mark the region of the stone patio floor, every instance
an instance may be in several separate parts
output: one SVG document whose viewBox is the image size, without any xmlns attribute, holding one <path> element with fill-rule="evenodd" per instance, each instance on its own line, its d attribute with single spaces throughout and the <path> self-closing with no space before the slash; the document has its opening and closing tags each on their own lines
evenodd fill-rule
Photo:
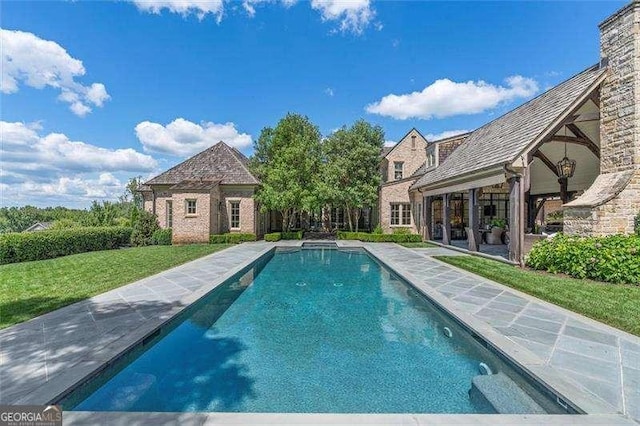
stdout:
<svg viewBox="0 0 640 426">
<path fill-rule="evenodd" d="M 581 399 L 580 392 L 590 396 L 574 402 L 592 407 L 597 416 L 523 416 L 491 416 L 491 422 L 487 416 L 445 416 L 450 422 L 487 424 L 562 424 L 625 424 L 628 420 L 612 414 L 617 411 L 640 420 L 640 338 L 623 332 L 440 262 L 430 257 L 434 254 L 447 254 L 448 250 L 440 248 L 411 250 L 394 244 L 364 244 L 357 242 L 337 242 L 344 246 L 363 246 L 432 299 L 486 337 L 512 353 L 542 380 L 554 384 Z M 44 404 L 90 373 L 95 372 L 116 355 L 138 343 L 146 336 L 190 304 L 273 248 L 275 244 L 259 242 L 241 244 L 0 331 L 0 404 Z M 201 424 L 217 419 L 230 424 L 278 419 L 301 420 L 325 419 L 333 423 L 352 423 L 356 418 L 385 425 L 385 418 L 393 424 L 425 424 L 443 416 L 406 415 L 380 416 L 317 415 L 290 417 L 279 415 L 265 417 L 211 414 L 193 415 L 164 413 L 155 417 L 156 424 L 181 422 Z M 98 418 L 128 425 L 142 423 L 154 416 L 125 413 L 99 414 L 65 412 L 65 423 L 90 423 Z M 301 242 L 284 242 L 282 245 L 295 246 Z"/>
</svg>

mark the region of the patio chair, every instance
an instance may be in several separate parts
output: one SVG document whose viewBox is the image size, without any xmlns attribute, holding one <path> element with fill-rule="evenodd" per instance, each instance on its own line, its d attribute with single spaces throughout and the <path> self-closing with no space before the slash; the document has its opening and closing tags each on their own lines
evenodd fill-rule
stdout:
<svg viewBox="0 0 640 426">
<path fill-rule="evenodd" d="M 492 245 L 496 245 L 503 244 L 502 239 L 502 235 L 504 231 L 504 229 L 499 227 L 495 227 L 491 229 L 491 232 L 487 233 L 486 238 L 487 244 Z"/>
</svg>

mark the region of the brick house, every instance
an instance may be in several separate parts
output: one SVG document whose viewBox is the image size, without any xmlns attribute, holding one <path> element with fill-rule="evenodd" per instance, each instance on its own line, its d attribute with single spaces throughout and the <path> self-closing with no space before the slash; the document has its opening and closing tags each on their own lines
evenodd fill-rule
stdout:
<svg viewBox="0 0 640 426">
<path fill-rule="evenodd" d="M 509 258 L 521 264 L 530 243 L 540 236 L 533 233 L 538 215 L 546 203 L 562 203 L 564 232 L 571 235 L 594 235 L 629 234 L 633 232 L 633 218 L 640 210 L 640 1 L 634 0 L 600 24 L 600 61 L 511 111 L 470 133 L 461 146 L 432 171 L 427 170 L 408 190 L 422 203 L 421 222 L 425 239 L 441 239 L 445 245 L 456 239 L 466 239 L 469 250 L 478 251 L 485 227 L 494 218 L 506 220 Z"/>
<path fill-rule="evenodd" d="M 223 142 L 218 143 L 144 183 L 140 188 L 144 201 L 144 209 L 157 215 L 161 227 L 173 229 L 173 243 L 209 242 L 209 234 L 234 233 L 254 233 L 260 236 L 267 231 L 268 221 L 265 214 L 260 214 L 253 196 L 260 182 L 248 169 L 248 160 L 242 153 Z"/>
<path fill-rule="evenodd" d="M 422 221 L 420 215 L 422 211 L 422 201 L 419 196 L 409 192 L 409 188 L 423 175 L 443 162 L 464 140 L 467 134 L 460 135 L 431 142 L 426 139 L 417 129 L 413 128 L 397 143 L 393 146 L 384 148 L 381 154 L 382 157 L 380 167 L 382 182 L 379 192 L 378 211 L 378 222 L 385 233 L 391 233 L 394 229 L 405 228 L 414 233 L 420 233 Z"/>
</svg>

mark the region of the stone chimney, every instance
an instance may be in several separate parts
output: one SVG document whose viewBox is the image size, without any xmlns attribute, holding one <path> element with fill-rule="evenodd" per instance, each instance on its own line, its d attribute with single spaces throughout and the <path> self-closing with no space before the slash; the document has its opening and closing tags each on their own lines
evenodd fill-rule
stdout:
<svg viewBox="0 0 640 426">
<path fill-rule="evenodd" d="M 637 168 L 640 164 L 640 0 L 635 0 L 600 24 L 601 42 L 601 64 L 607 66 L 608 70 L 607 78 L 601 87 L 600 135 L 601 153 L 601 173 L 617 172 Z"/>
<path fill-rule="evenodd" d="M 607 75 L 600 89 L 600 149 L 601 155 L 600 174 L 589 189 L 577 199 L 564 205 L 564 231 L 569 234 L 578 235 L 595 235 L 628 234 L 633 232 L 633 219 L 640 211 L 640 0 L 634 0 L 600 24 L 601 42 L 601 66 L 607 68 Z"/>
</svg>

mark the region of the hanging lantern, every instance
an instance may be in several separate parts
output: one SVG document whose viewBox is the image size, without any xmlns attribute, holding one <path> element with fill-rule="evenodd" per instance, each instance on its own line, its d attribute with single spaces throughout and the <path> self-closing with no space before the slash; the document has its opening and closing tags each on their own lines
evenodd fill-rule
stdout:
<svg viewBox="0 0 640 426">
<path fill-rule="evenodd" d="M 565 142 L 565 155 L 563 159 L 558 162 L 556 166 L 559 178 L 569 178 L 573 177 L 575 171 L 576 165 L 576 161 L 572 160 L 567 157 L 567 146 Z"/>
</svg>

